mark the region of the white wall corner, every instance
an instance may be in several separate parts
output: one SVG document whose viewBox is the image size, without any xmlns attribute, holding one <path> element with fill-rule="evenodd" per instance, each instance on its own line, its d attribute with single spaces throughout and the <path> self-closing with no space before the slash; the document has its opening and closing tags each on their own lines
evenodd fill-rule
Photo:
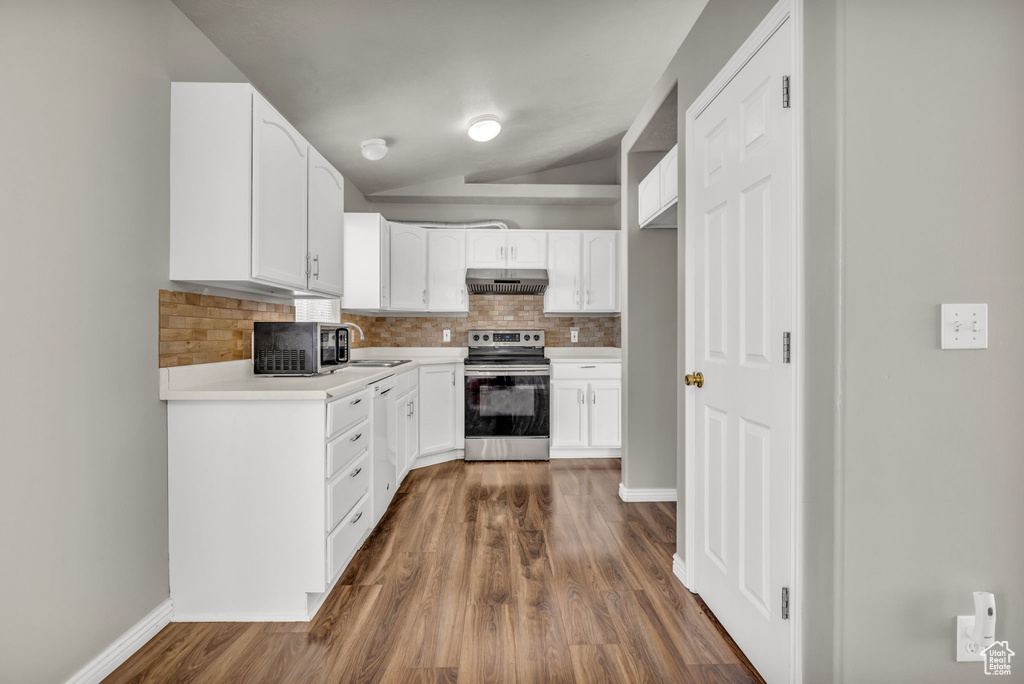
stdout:
<svg viewBox="0 0 1024 684">
<path fill-rule="evenodd" d="M 173 614 L 173 601 L 169 597 L 159 605 L 66 681 L 66 684 L 98 684 L 150 640 L 171 621 Z"/>
<path fill-rule="evenodd" d="M 619 489 L 619 496 L 622 501 L 627 502 L 673 502 L 677 501 L 677 490 L 674 488 L 627 488 L 620 482 Z"/>
</svg>

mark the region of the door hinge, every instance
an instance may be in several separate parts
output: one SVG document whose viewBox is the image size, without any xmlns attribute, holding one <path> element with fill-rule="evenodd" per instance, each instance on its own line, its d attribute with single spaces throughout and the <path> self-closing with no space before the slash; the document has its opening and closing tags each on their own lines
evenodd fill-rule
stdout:
<svg viewBox="0 0 1024 684">
<path fill-rule="evenodd" d="M 782 350 L 783 362 L 787 364 L 791 363 L 791 332 L 783 332 L 783 346 Z"/>
<path fill-rule="evenodd" d="M 790 612 L 790 591 L 788 587 L 782 587 L 781 611 L 783 620 L 788 620 Z"/>
<path fill-rule="evenodd" d="M 782 77 L 782 108 L 790 108 L 790 76 L 786 75 Z"/>
</svg>

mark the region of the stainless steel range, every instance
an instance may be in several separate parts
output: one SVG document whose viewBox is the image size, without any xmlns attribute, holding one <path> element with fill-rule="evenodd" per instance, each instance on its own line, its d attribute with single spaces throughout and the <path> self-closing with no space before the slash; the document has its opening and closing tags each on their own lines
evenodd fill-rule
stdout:
<svg viewBox="0 0 1024 684">
<path fill-rule="evenodd" d="M 465 365 L 465 414 L 466 460 L 549 460 L 550 390 L 550 361 L 544 355 L 544 332 L 532 330 L 471 330 L 469 334 L 469 350 Z"/>
</svg>

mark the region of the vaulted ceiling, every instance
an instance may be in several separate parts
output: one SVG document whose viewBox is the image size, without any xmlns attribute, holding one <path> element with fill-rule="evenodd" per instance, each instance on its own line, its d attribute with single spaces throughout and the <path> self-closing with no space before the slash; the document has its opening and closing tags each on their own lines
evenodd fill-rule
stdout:
<svg viewBox="0 0 1024 684">
<path fill-rule="evenodd" d="M 367 194 L 453 177 L 485 182 L 614 155 L 620 140 L 707 0 L 174 0 L 175 4 L 218 46 L 268 99 L 348 178 Z M 466 134 L 466 124 L 473 116 L 496 113 L 503 125 L 501 136 L 489 143 L 473 142 Z M 391 149 L 384 161 L 370 162 L 360 157 L 360 141 L 373 137 L 385 137 Z"/>
</svg>

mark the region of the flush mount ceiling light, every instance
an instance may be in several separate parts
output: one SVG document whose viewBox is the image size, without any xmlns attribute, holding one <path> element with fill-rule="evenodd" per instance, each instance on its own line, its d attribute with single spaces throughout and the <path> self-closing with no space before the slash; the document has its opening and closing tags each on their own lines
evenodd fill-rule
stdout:
<svg viewBox="0 0 1024 684">
<path fill-rule="evenodd" d="M 476 141 L 483 142 L 493 140 L 500 132 L 501 126 L 496 116 L 492 115 L 484 115 L 472 119 L 469 123 L 468 133 L 469 137 Z"/>
<path fill-rule="evenodd" d="M 388 152 L 388 148 L 385 140 L 378 138 L 363 140 L 361 147 L 362 156 L 368 160 L 373 161 L 377 161 L 385 157 Z"/>
</svg>

